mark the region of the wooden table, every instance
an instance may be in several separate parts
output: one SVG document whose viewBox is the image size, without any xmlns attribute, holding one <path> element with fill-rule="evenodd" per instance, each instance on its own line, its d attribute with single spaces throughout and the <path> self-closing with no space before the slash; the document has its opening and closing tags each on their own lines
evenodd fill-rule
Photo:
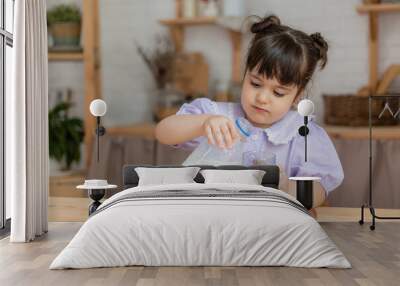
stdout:
<svg viewBox="0 0 400 286">
<path fill-rule="evenodd" d="M 328 134 L 332 139 L 348 139 L 352 140 L 361 139 L 369 139 L 369 130 L 368 126 L 358 127 L 341 126 L 323 125 L 323 127 Z M 391 140 L 400 140 L 400 125 L 396 125 L 394 126 L 374 126 L 372 129 L 372 139 Z"/>
<path fill-rule="evenodd" d="M 143 122 L 145 123 L 140 123 L 134 124 L 115 127 L 110 127 L 106 128 L 106 130 L 107 134 L 114 135 L 119 136 L 117 135 L 124 136 L 133 136 L 140 137 L 148 139 L 155 139 L 155 131 L 156 123 L 148 122 Z"/>
</svg>

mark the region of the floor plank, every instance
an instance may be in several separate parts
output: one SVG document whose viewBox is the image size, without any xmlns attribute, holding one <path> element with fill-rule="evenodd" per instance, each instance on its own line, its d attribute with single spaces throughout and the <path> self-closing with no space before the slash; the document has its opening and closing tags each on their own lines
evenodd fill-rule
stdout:
<svg viewBox="0 0 400 286">
<path fill-rule="evenodd" d="M 216 285 L 260 286 L 267 285 L 399 285 L 400 261 L 400 224 L 396 222 L 379 222 L 375 231 L 370 231 L 367 225 L 361 226 L 354 222 L 322 222 L 321 225 L 331 238 L 344 253 L 352 264 L 353 269 L 315 269 L 280 267 L 127 267 L 74 270 L 48 270 L 49 265 L 59 252 L 64 248 L 81 226 L 82 222 L 50 222 L 49 227 L 49 232 L 31 243 L 9 243 L 8 237 L 0 241 L 0 285 L 4 286 L 13 285 L 129 285 L 143 286 L 152 285 L 162 286 L 197 285 L 201 286 Z"/>
</svg>

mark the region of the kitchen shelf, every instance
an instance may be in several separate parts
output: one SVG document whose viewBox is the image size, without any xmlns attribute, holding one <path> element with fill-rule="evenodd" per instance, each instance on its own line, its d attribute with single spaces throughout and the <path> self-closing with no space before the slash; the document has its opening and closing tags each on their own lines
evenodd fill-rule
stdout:
<svg viewBox="0 0 400 286">
<path fill-rule="evenodd" d="M 159 20 L 160 23 L 167 26 L 185 26 L 206 25 L 211 25 L 216 24 L 216 18 L 214 17 L 196 17 L 192 18 L 181 18 L 165 19 Z"/>
<path fill-rule="evenodd" d="M 379 80 L 378 72 L 379 68 L 378 67 L 379 63 L 378 46 L 379 27 L 378 26 L 379 14 L 383 12 L 400 12 L 400 3 L 385 3 L 381 4 L 361 4 L 356 7 L 356 10 L 361 14 L 367 14 L 368 18 L 369 32 L 368 49 L 369 47 L 369 79 L 368 84 L 360 88 L 357 95 L 367 96 L 373 94 L 386 94 L 389 86 L 392 82 L 400 73 L 400 64 L 394 63 L 385 71 L 383 77 Z"/>
<path fill-rule="evenodd" d="M 49 52 L 48 55 L 48 60 L 51 61 L 83 61 L 83 52 Z"/>
<path fill-rule="evenodd" d="M 53 62 L 57 61 L 62 62 L 82 62 L 84 89 L 84 121 L 84 150 L 85 157 L 84 159 L 85 169 L 88 169 L 91 161 L 94 138 L 94 131 L 96 127 L 96 118 L 90 114 L 89 107 L 92 100 L 99 98 L 101 98 L 101 84 L 100 75 L 101 63 L 99 53 L 100 49 L 99 42 L 99 0 L 83 0 L 82 3 L 82 46 L 85 48 L 78 47 L 73 50 L 68 50 L 68 48 L 61 50 L 57 50 L 58 47 L 53 47 L 48 50 L 48 61 Z"/>
<path fill-rule="evenodd" d="M 400 12 L 400 4 L 394 3 L 386 3 L 382 4 L 361 4 L 357 6 L 357 11 L 360 13 L 364 13 L 375 12 L 379 13 L 380 12 Z"/>
<path fill-rule="evenodd" d="M 233 29 L 229 27 L 219 23 L 216 17 L 200 17 L 186 18 L 179 17 L 171 19 L 162 19 L 158 22 L 168 27 L 169 27 L 172 40 L 173 40 L 175 48 L 177 52 L 184 52 L 184 31 L 186 27 L 195 26 L 215 25 L 223 28 L 229 33 L 232 45 L 232 65 L 231 78 L 232 82 L 239 83 L 241 82 L 241 73 L 240 69 L 241 59 L 241 41 L 242 35 L 241 31 Z"/>
<path fill-rule="evenodd" d="M 336 139 L 349 139 L 353 140 L 362 139 L 369 139 L 369 127 L 367 126 L 356 127 L 344 126 L 324 125 L 323 127 L 330 137 Z M 392 126 L 373 126 L 372 139 L 377 140 L 400 140 L 400 125 L 396 125 Z"/>
</svg>

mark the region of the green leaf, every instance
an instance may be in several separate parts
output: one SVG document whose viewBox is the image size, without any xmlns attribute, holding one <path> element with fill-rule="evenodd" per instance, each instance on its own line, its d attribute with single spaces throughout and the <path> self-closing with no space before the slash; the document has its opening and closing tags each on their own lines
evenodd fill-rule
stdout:
<svg viewBox="0 0 400 286">
<path fill-rule="evenodd" d="M 47 19 L 48 25 L 59 22 L 80 22 L 81 20 L 81 14 L 79 8 L 75 5 L 70 5 L 60 4 L 62 5 L 58 5 L 51 9 L 47 11 Z"/>
<path fill-rule="evenodd" d="M 49 110 L 49 154 L 51 158 L 53 158 L 59 162 L 64 163 L 66 168 L 69 169 L 74 162 L 79 162 L 81 157 L 80 150 L 80 146 L 83 141 L 83 123 L 82 119 L 75 117 L 69 117 L 68 112 L 72 105 L 71 103 L 61 102 Z"/>
</svg>

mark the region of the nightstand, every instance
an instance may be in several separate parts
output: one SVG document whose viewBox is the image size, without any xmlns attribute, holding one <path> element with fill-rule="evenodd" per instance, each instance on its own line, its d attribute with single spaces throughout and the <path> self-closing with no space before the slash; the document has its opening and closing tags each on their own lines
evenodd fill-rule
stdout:
<svg viewBox="0 0 400 286">
<path fill-rule="evenodd" d="M 106 180 L 85 180 L 85 183 L 76 187 L 78 189 L 83 189 L 87 190 L 88 194 L 88 196 L 94 201 L 89 206 L 88 213 L 89 211 L 89 216 L 94 212 L 97 210 L 97 209 L 101 204 L 100 200 L 103 198 L 107 189 L 112 189 L 117 188 L 117 185 L 112 185 L 108 184 Z"/>
</svg>

